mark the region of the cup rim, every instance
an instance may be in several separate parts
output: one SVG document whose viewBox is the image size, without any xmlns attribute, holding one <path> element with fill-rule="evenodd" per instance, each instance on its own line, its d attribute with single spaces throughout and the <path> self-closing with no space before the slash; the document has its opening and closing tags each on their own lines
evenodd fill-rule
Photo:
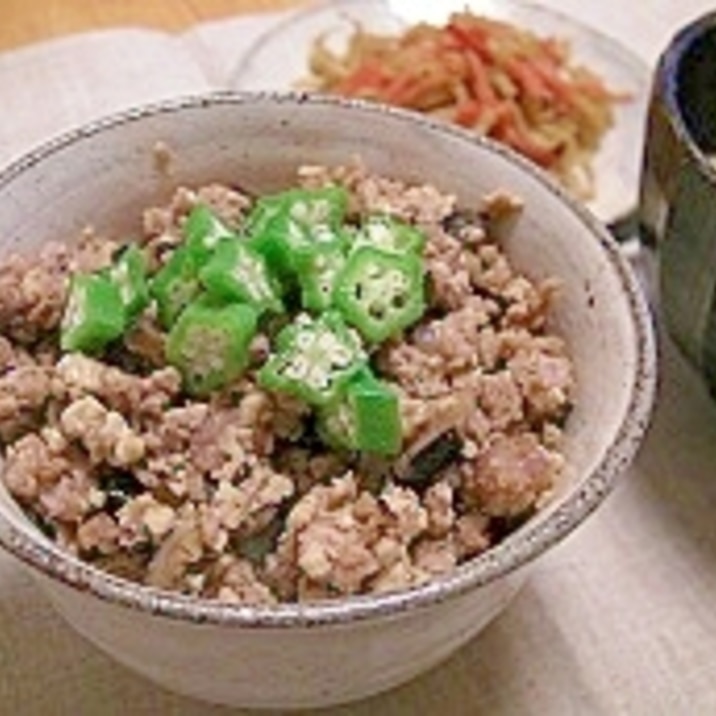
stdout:
<svg viewBox="0 0 716 716">
<path fill-rule="evenodd" d="M 688 153 L 695 162 L 700 171 L 716 180 L 716 166 L 708 161 L 705 153 L 697 143 L 687 124 L 678 95 L 679 91 L 679 79 L 683 58 L 707 32 L 716 32 L 716 11 L 712 11 L 695 19 L 677 32 L 672 38 L 660 57 L 657 69 L 657 81 L 662 87 L 664 101 L 668 109 L 668 116 L 676 134 Z"/>
<path fill-rule="evenodd" d="M 627 406 L 613 441 L 593 471 L 541 521 L 530 521 L 506 539 L 449 573 L 418 586 L 394 592 L 344 597 L 333 600 L 260 606 L 225 603 L 157 589 L 116 577 L 70 555 L 0 504 L 0 545 L 45 578 L 111 603 L 175 620 L 245 628 L 282 628 L 340 624 L 395 615 L 462 595 L 523 567 L 567 535 L 601 503 L 635 455 L 648 426 L 656 388 L 656 350 L 650 311 L 635 275 L 615 241 L 591 213 L 539 168 L 508 148 L 463 129 L 412 112 L 368 102 L 299 92 L 230 92 L 222 91 L 174 98 L 118 112 L 62 134 L 25 154 L 0 172 L 0 189 L 50 156 L 90 136 L 146 117 L 217 105 L 237 106 L 258 102 L 333 106 L 370 115 L 381 114 L 437 132 L 451 134 L 468 147 L 477 145 L 529 173 L 567 205 L 601 247 L 625 294 L 636 339 L 636 363 Z"/>
</svg>

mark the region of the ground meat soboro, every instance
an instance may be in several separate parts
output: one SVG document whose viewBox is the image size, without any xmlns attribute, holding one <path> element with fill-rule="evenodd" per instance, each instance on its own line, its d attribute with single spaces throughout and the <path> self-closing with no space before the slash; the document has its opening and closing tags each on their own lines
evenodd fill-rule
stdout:
<svg viewBox="0 0 716 716">
<path fill-rule="evenodd" d="M 167 328 L 154 303 L 143 306 L 130 331 L 93 355 L 59 349 L 58 335 L 73 274 L 109 267 L 120 243 L 87 231 L 77 243 L 49 246 L 37 257 L 10 256 L 0 266 L 0 439 L 4 448 L 4 483 L 32 519 L 66 549 L 103 569 L 148 585 L 231 602 L 262 604 L 329 598 L 412 587 L 450 571 L 494 544 L 549 499 L 564 468 L 559 439 L 574 396 L 574 371 L 564 342 L 549 331 L 548 314 L 559 288 L 554 280 L 535 281 L 517 271 L 493 236 L 493 225 L 520 212 L 519 201 L 500 191 L 486 198 L 482 206 L 458 210 L 454 198 L 431 186 L 410 186 L 351 167 L 301 167 L 296 182 L 304 188 L 345 187 L 349 222 L 366 215 L 392 216 L 418 229 L 426 238 L 423 253 L 427 300 L 420 320 L 369 350 L 370 368 L 398 394 L 402 453 L 389 457 L 327 447 L 317 436 L 313 412 L 300 397 L 268 389 L 257 379 L 257 367 L 271 352 L 269 321 L 251 340 L 247 362 L 236 379 L 204 395 L 187 393 L 178 368 L 166 364 Z M 137 241 L 152 272 L 168 264 L 181 242 L 189 213 L 199 204 L 207 205 L 231 231 L 241 232 L 257 199 L 227 186 L 180 188 L 166 206 L 148 208 Z"/>
</svg>

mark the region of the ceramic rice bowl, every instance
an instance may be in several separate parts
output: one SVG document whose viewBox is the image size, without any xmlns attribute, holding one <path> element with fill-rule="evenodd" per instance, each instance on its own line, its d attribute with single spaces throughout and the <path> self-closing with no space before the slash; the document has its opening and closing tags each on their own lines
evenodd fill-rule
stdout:
<svg viewBox="0 0 716 716">
<path fill-rule="evenodd" d="M 442 578 L 411 590 L 315 603 L 254 607 L 201 600 L 140 586 L 102 572 L 66 554 L 34 527 L 3 489 L 0 493 L 0 544 L 27 567 L 62 615 L 84 636 L 125 665 L 170 689 L 209 701 L 243 707 L 317 707 L 361 698 L 402 683 L 439 663 L 474 636 L 505 607 L 539 559 L 576 527 L 601 503 L 635 454 L 649 418 L 655 379 L 655 353 L 648 310 L 627 262 L 603 229 L 538 170 L 503 148 L 423 117 L 355 102 L 298 95 L 218 95 L 185 99 L 130 111 L 72 132 L 29 154 L 0 173 L 0 238 L 3 252 L 21 246 L 27 252 L 52 239 L 72 236 L 90 222 L 99 230 L 129 231 L 142 208 L 167 199 L 175 187 L 251 176 L 251 190 L 272 190 L 290 184 L 298 164 L 343 164 L 358 154 L 371 171 L 411 181 L 429 182 L 458 196 L 460 204 L 473 207 L 484 194 L 500 187 L 521 196 L 526 208 L 505 246 L 515 265 L 536 278 L 556 276 L 564 283 L 554 316 L 555 329 L 569 342 L 578 381 L 575 409 L 567 422 L 565 449 L 569 467 L 566 487 L 550 505 L 496 546 Z M 158 172 L 151 153 L 159 140 L 175 152 L 169 173 Z"/>
</svg>

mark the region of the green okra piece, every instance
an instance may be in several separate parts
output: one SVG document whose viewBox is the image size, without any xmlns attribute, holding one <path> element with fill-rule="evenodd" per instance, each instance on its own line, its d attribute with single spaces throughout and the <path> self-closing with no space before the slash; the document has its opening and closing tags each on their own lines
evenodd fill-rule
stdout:
<svg viewBox="0 0 716 716">
<path fill-rule="evenodd" d="M 257 329 L 257 312 L 250 306 L 237 303 L 217 304 L 203 297 L 187 305 L 174 324 L 167 337 L 166 352 L 167 361 L 181 372 L 187 392 L 196 395 L 203 395 L 223 387 L 240 376 L 249 363 L 249 348 Z"/>
<path fill-rule="evenodd" d="M 117 339 L 123 334 L 126 324 L 125 311 L 119 288 L 105 274 L 77 274 L 72 277 L 67 301 L 60 329 L 60 346 L 63 351 L 72 352 L 96 353 L 101 351 L 106 345 Z"/>
</svg>

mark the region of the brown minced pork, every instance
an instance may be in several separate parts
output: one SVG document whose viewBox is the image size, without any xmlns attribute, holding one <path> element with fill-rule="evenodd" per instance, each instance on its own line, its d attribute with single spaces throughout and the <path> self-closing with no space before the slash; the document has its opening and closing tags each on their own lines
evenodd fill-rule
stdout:
<svg viewBox="0 0 716 716">
<path fill-rule="evenodd" d="M 562 339 L 550 333 L 546 321 L 557 289 L 554 281 L 535 282 L 516 271 L 496 241 L 494 227 L 520 213 L 519 201 L 497 192 L 471 213 L 456 210 L 455 199 L 430 186 L 408 186 L 353 165 L 339 168 L 302 167 L 297 182 L 309 188 L 337 182 L 350 190 L 351 213 L 388 212 L 424 230 L 429 306 L 422 320 L 399 338 L 386 342 L 372 358 L 376 372 L 395 387 L 400 396 L 404 452 L 394 460 L 333 452 L 307 437 L 309 411 L 299 400 L 261 389 L 251 368 L 234 384 L 202 401 L 183 394 L 179 372 L 163 363 L 165 337 L 148 309 L 118 349 L 99 357 L 59 353 L 57 335 L 72 272 L 98 269 L 109 262 L 119 243 L 87 230 L 77 242 L 47 246 L 39 256 L 12 255 L 0 265 L 0 430 L 6 487 L 39 527 L 63 548 L 98 567 L 143 584 L 207 598 L 254 604 L 312 600 L 408 588 L 446 573 L 495 544 L 549 499 L 564 468 L 559 439 L 575 393 L 573 368 Z M 228 187 L 213 185 L 194 190 L 181 187 L 166 206 L 146 210 L 139 240 L 156 266 L 178 242 L 184 217 L 197 202 L 207 203 L 232 227 L 238 227 L 254 199 Z M 266 352 L 266 337 L 258 336 L 253 347 L 257 355 Z"/>
</svg>

